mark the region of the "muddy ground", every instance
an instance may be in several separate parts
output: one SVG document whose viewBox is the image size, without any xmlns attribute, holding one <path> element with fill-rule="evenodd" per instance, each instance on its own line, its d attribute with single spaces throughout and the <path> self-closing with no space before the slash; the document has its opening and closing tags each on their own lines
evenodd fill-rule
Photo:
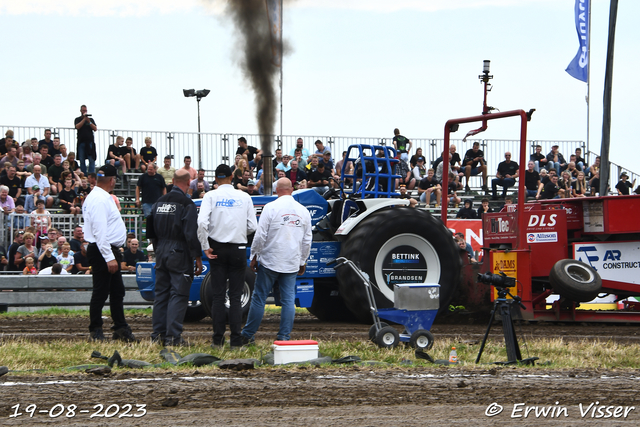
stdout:
<svg viewBox="0 0 640 427">
<path fill-rule="evenodd" d="M 104 378 L 78 373 L 55 376 L 22 376 L 10 373 L 0 378 L 0 425 L 138 425 L 142 426 L 223 425 L 350 425 L 354 426 L 421 425 L 613 425 L 640 423 L 640 373 L 591 370 L 529 370 L 525 368 L 491 368 L 471 372 L 462 368 L 416 367 L 385 369 L 356 366 L 338 368 L 279 368 L 238 372 L 219 370 L 200 372 L 195 369 L 189 374 L 119 371 Z M 614 340 L 627 343 L 639 343 L 638 326 L 618 325 L 577 325 L 541 323 L 518 325 L 519 336 L 528 338 L 559 337 L 572 340 L 589 339 Z M 53 323 L 36 318 L 0 318 L 0 333 L 4 340 L 25 336 L 37 341 L 58 338 L 79 340 L 87 338 L 86 319 L 57 319 Z M 367 325 L 319 322 L 310 315 L 296 316 L 293 339 L 313 338 L 324 341 L 334 339 L 367 340 Z M 462 340 L 480 340 L 486 327 L 484 323 L 474 324 L 437 324 L 431 329 L 436 337 L 450 337 Z M 212 329 L 207 320 L 185 326 L 185 337 L 189 339 L 209 339 Z M 278 326 L 278 316 L 267 316 L 256 339 L 273 339 Z M 128 319 L 135 333 L 142 338 L 151 332 L 151 319 L 146 317 Z M 101 416 L 110 405 L 108 416 L 89 417 L 99 409 L 94 406 L 104 404 Z M 146 414 L 138 418 L 129 415 L 138 415 L 136 404 L 145 405 Z M 30 403 L 38 406 L 32 418 L 24 411 Z M 492 338 L 501 339 L 501 328 L 497 325 L 492 328 Z M 73 416 L 66 417 L 70 403 L 78 406 Z M 65 405 L 65 412 L 56 418 L 52 418 L 60 408 L 57 404 Z M 612 406 L 601 410 L 605 418 L 600 417 L 596 406 Z M 551 408 L 545 417 L 539 413 L 546 407 Z M 126 415 L 126 404 L 132 404 L 132 410 Z M 485 414 L 492 412 L 500 412 L 491 418 Z M 17 404 L 22 415 L 15 417 Z M 525 418 L 527 407 L 533 408 Z"/>
</svg>

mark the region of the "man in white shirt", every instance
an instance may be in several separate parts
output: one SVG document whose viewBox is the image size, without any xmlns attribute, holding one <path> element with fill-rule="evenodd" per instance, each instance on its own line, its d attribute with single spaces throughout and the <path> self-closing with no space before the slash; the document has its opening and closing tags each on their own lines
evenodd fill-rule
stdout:
<svg viewBox="0 0 640 427">
<path fill-rule="evenodd" d="M 211 274 L 211 281 L 213 332 L 213 348 L 223 348 L 227 317 L 225 305 L 225 295 L 228 281 L 228 293 L 230 305 L 228 312 L 228 319 L 230 331 L 230 345 L 233 350 L 242 347 L 242 315 L 241 298 L 244 286 L 244 278 L 246 267 L 246 254 L 247 236 L 257 229 L 257 221 L 251 197 L 242 191 L 234 189 L 231 184 L 232 174 L 230 167 L 224 163 L 216 168 L 216 181 L 219 185 L 218 189 L 206 193 L 202 200 L 198 220 L 198 238 L 205 254 L 209 259 Z"/>
<path fill-rule="evenodd" d="M 41 174 L 41 166 L 36 164 L 33 168 L 33 175 L 26 178 L 25 182 L 25 186 L 30 196 L 37 196 L 38 199 L 44 200 L 47 208 L 51 208 L 54 201 L 50 195 L 49 197 L 50 185 L 47 177 Z M 38 190 L 33 189 L 34 186 L 38 186 L 38 189 L 42 192 L 39 194 L 35 194 Z M 35 206 L 35 199 L 33 202 Z"/>
<path fill-rule="evenodd" d="M 109 298 L 111 314 L 113 321 L 113 339 L 128 342 L 137 342 L 125 318 L 123 304 L 125 290 L 120 269 L 122 258 L 120 249 L 126 242 L 127 230 L 113 199 L 109 193 L 115 187 L 117 171 L 113 165 L 105 165 L 97 172 L 97 183 L 85 200 L 82 209 L 84 224 L 83 228 L 85 240 L 89 243 L 87 250 L 87 258 L 92 271 L 93 289 L 90 304 L 90 338 L 95 341 L 101 341 L 105 339 L 102 328 L 103 324 L 102 312 L 106 299 Z"/>
<path fill-rule="evenodd" d="M 263 318 L 266 301 L 276 279 L 279 285 L 280 299 L 282 305 L 280 325 L 277 340 L 289 340 L 295 316 L 295 292 L 296 276 L 304 274 L 306 262 L 309 255 L 312 239 L 311 218 L 308 210 L 291 196 L 293 189 L 291 182 L 288 178 L 282 178 L 277 181 L 277 199 L 269 203 L 263 208 L 257 230 L 252 243 L 250 267 L 257 275 L 247 322 L 242 332 L 243 344 L 251 344 Z"/>
</svg>

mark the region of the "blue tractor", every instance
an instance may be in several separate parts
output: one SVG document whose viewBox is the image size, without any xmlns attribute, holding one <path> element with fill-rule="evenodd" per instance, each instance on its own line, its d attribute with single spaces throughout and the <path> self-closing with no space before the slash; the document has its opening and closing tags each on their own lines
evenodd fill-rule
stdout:
<svg viewBox="0 0 640 427">
<path fill-rule="evenodd" d="M 307 309 L 321 320 L 354 320 L 369 322 L 371 316 L 366 291 L 360 279 L 349 269 L 336 270 L 326 264 L 340 255 L 352 261 L 372 279 L 377 307 L 393 307 L 395 284 L 410 283 L 440 283 L 440 307 L 447 307 L 455 293 L 461 279 L 461 258 L 451 233 L 440 220 L 432 216 L 427 210 L 409 207 L 408 200 L 398 198 L 395 189 L 395 176 L 396 152 L 392 147 L 368 145 L 351 145 L 348 150 L 343 166 L 339 187 L 321 195 L 312 189 L 297 190 L 293 194 L 294 198 L 308 209 L 311 215 L 313 228 L 313 241 L 305 275 L 297 277 L 296 304 Z M 209 264 L 203 259 L 204 269 L 202 274 L 194 279 L 191 290 L 189 306 L 185 321 L 198 321 L 211 313 Z M 136 278 L 141 294 L 147 301 L 153 301 L 155 278 L 154 263 L 137 263 Z M 248 312 L 255 276 L 247 266 L 242 304 L 244 312 Z M 252 196 L 258 220 L 263 207 L 278 196 Z M 247 265 L 249 261 L 249 246 L 247 252 Z M 278 304 L 277 291 L 274 297 Z"/>
</svg>

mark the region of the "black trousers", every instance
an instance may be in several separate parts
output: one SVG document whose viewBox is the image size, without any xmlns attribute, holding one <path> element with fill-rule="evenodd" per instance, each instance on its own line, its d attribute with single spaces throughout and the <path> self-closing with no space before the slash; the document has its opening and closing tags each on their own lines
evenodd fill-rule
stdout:
<svg viewBox="0 0 640 427">
<path fill-rule="evenodd" d="M 227 279 L 228 281 L 228 293 L 230 306 L 228 312 L 228 319 L 230 331 L 230 346 L 242 346 L 241 332 L 242 326 L 242 315 L 241 298 L 244 286 L 244 276 L 247 265 L 246 258 L 246 244 L 218 243 L 209 238 L 209 244 L 217 258 L 209 260 L 212 283 L 212 296 L 213 344 L 218 345 L 223 344 L 227 318 L 227 310 L 225 306 L 225 296 L 227 289 Z"/>
<path fill-rule="evenodd" d="M 106 262 L 95 243 L 89 243 L 87 250 L 87 258 L 91 267 L 93 284 L 93 289 L 90 304 L 90 321 L 89 330 L 93 331 L 97 329 L 101 329 L 103 324 L 102 313 L 107 298 L 109 298 L 110 304 L 111 316 L 114 324 L 111 329 L 117 330 L 128 326 L 124 314 L 123 301 L 125 294 L 125 290 L 120 269 L 120 264 L 122 260 L 122 255 L 118 247 L 112 246 L 112 251 L 118 264 L 118 271 L 113 274 L 109 273 Z"/>
</svg>

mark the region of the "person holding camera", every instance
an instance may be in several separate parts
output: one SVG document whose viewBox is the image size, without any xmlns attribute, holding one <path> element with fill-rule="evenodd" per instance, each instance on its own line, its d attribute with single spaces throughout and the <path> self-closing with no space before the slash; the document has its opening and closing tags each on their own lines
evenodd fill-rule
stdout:
<svg viewBox="0 0 640 427">
<path fill-rule="evenodd" d="M 96 149 L 94 137 L 94 131 L 97 131 L 97 126 L 91 114 L 87 114 L 87 109 L 86 105 L 82 105 L 80 108 L 81 115 L 74 120 L 74 125 L 77 130 L 77 157 L 80 163 L 81 170 L 86 176 L 87 172 L 86 160 L 89 160 L 89 173 L 94 173 L 95 171 Z"/>
</svg>

